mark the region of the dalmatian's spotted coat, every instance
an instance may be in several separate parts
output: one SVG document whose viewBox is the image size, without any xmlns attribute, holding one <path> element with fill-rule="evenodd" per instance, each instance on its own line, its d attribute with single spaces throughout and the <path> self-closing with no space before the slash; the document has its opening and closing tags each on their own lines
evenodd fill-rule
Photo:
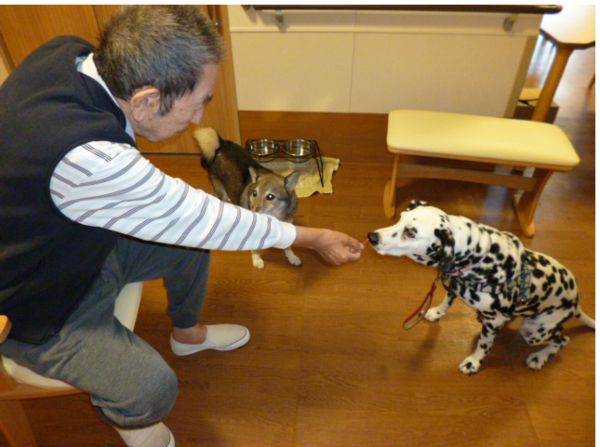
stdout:
<svg viewBox="0 0 600 447">
<path fill-rule="evenodd" d="M 465 217 L 450 215 L 421 201 L 412 201 L 395 225 L 377 230 L 368 234 L 372 246 L 380 255 L 407 256 L 422 264 L 439 268 L 442 282 L 447 292 L 444 301 L 439 305 L 428 310 L 424 318 L 432 322 L 444 316 L 457 296 L 476 311 L 483 326 L 475 351 L 458 366 L 461 372 L 470 375 L 477 373 L 485 356 L 490 352 L 495 338 L 504 325 L 517 316 L 525 318 L 519 332 L 530 346 L 546 344 L 542 349 L 529 355 L 525 364 L 532 369 L 539 370 L 563 347 L 569 342 L 569 338 L 561 334 L 563 324 L 574 316 L 591 328 L 595 328 L 595 322 L 581 310 L 575 278 L 572 273 L 557 261 L 547 255 L 526 249 L 514 234 L 496 229 L 473 221 Z"/>
</svg>

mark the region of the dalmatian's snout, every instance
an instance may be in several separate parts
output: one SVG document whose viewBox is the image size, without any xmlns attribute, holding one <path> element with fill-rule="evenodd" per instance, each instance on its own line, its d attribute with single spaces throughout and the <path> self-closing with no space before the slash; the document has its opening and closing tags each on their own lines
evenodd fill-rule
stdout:
<svg viewBox="0 0 600 447">
<path fill-rule="evenodd" d="M 379 234 L 380 233 L 374 232 L 369 232 L 368 234 L 368 238 L 371 244 L 371 245 L 375 246 L 378 245 L 380 239 Z"/>
</svg>

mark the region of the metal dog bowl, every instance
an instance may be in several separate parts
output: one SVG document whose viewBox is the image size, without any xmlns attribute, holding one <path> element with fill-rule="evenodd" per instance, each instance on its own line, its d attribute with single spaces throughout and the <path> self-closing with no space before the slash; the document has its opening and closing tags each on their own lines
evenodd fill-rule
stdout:
<svg viewBox="0 0 600 447">
<path fill-rule="evenodd" d="M 259 158 L 263 158 L 272 157 L 278 150 L 278 145 L 274 140 L 264 139 L 251 140 L 248 144 L 248 149 L 251 154 L 252 155 Z"/>
<path fill-rule="evenodd" d="M 315 152 L 315 144 L 313 141 L 302 139 L 294 139 L 286 142 L 284 147 L 284 151 L 289 158 L 296 159 L 302 159 L 312 157 Z"/>
</svg>

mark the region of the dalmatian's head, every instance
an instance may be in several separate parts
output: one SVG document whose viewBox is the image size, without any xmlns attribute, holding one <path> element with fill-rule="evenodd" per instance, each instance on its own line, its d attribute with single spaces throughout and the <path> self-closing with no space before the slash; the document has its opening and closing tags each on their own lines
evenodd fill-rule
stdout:
<svg viewBox="0 0 600 447">
<path fill-rule="evenodd" d="M 449 217 L 445 212 L 422 201 L 412 200 L 407 210 L 401 213 L 399 221 L 394 225 L 376 230 L 368 234 L 368 238 L 373 248 L 381 255 L 400 256 L 407 256 L 420 263 L 430 266 L 435 266 L 447 271 L 451 269 L 454 256 L 454 248 L 455 242 L 449 224 Z"/>
</svg>

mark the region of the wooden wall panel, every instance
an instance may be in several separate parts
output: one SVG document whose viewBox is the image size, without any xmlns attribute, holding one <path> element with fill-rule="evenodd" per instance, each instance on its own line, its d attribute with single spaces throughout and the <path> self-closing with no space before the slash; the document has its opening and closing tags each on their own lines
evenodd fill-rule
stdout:
<svg viewBox="0 0 600 447">
<path fill-rule="evenodd" d="M 223 137 L 236 142 L 240 143 L 240 127 L 238 114 L 237 97 L 231 39 L 229 28 L 228 10 L 226 6 L 220 6 L 213 6 L 208 9 L 208 14 L 218 26 L 223 37 L 226 49 L 226 53 L 225 60 L 220 64 L 221 73 L 216 86 L 213 102 L 206 110 L 202 125 L 216 128 Z"/>
<path fill-rule="evenodd" d="M 70 6 L 58 6 L 54 5 L 34 6 L 18 5 L 20 6 L 0 6 L 0 32 L 3 38 L 11 65 L 16 67 L 34 49 L 56 36 L 68 34 L 78 35 L 93 43 L 97 43 L 98 29 L 96 19 L 92 7 L 88 5 Z"/>
</svg>

